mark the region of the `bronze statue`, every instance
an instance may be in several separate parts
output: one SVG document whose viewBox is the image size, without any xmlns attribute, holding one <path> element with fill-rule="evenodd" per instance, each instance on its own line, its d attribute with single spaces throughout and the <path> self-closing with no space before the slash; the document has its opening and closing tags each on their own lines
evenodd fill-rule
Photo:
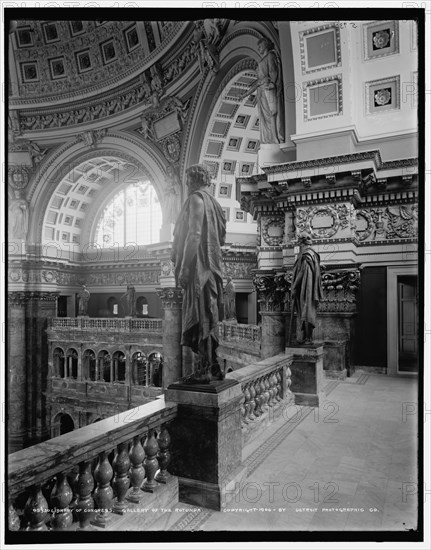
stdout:
<svg viewBox="0 0 431 550">
<path fill-rule="evenodd" d="M 232 280 L 232 277 L 228 276 L 227 279 L 227 283 L 224 290 L 224 316 L 225 320 L 236 320 L 236 299 L 235 286 Z"/>
<path fill-rule="evenodd" d="M 87 312 L 89 299 L 90 297 L 90 293 L 84 284 L 83 286 L 82 284 L 82 289 L 78 295 L 79 304 L 78 309 L 78 315 L 81 316 L 87 316 L 88 314 Z"/>
<path fill-rule="evenodd" d="M 218 322 L 223 319 L 223 264 L 221 246 L 225 243 L 226 223 L 221 206 L 208 191 L 211 182 L 209 173 L 203 165 L 193 165 L 186 170 L 186 184 L 189 195 L 182 208 L 175 226 L 172 256 L 171 258 L 175 265 L 175 274 L 176 284 L 184 289 L 182 315 L 182 334 L 181 345 L 190 347 L 198 356 L 193 375 L 185 381 L 191 383 L 207 383 L 212 379 L 222 379 L 223 375 L 217 360 L 216 350 L 218 343 L 216 331 Z"/>
<path fill-rule="evenodd" d="M 292 304 L 297 313 L 297 339 L 298 343 L 313 344 L 313 331 L 316 325 L 317 309 L 318 303 L 323 299 L 323 294 L 320 267 L 320 258 L 319 254 L 315 252 L 311 246 L 312 242 L 311 238 L 308 234 L 304 234 L 299 237 L 298 242 L 300 250 L 293 269 L 291 290 Z"/>
<path fill-rule="evenodd" d="M 136 293 L 134 285 L 127 285 L 127 291 L 122 295 L 120 299 L 121 301 L 125 300 L 126 304 L 125 311 L 126 309 L 126 316 L 131 317 L 136 317 Z"/>
<path fill-rule="evenodd" d="M 274 50 L 271 42 L 265 38 L 261 38 L 258 42 L 257 48 L 261 59 L 258 64 L 257 71 L 257 80 L 242 97 L 242 99 L 256 91 L 259 116 L 260 139 L 262 144 L 275 144 L 284 142 L 284 110 L 283 87 L 281 68 L 281 62 L 278 53 Z"/>
</svg>

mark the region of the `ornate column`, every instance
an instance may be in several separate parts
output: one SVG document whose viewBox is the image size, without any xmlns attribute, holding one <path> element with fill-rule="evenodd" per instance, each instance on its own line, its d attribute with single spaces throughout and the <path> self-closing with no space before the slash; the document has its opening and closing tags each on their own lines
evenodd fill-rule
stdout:
<svg viewBox="0 0 431 550">
<path fill-rule="evenodd" d="M 256 274 L 253 283 L 258 293 L 258 302 L 260 306 L 261 324 L 262 329 L 261 340 L 261 357 L 264 359 L 285 351 L 285 325 L 284 302 L 284 294 L 285 290 L 282 282 L 284 279 L 283 274 L 279 275 L 273 272 L 261 272 Z"/>
<path fill-rule="evenodd" d="M 182 321 L 182 289 L 169 287 L 171 288 L 162 288 L 156 289 L 161 300 L 164 311 L 163 334 L 163 352 L 164 356 L 163 371 L 163 388 L 167 388 L 172 383 L 177 381 L 183 376 L 182 369 L 182 349 L 181 345 Z"/>
<path fill-rule="evenodd" d="M 12 453 L 21 449 L 26 446 L 27 439 L 26 410 L 27 378 L 26 380 L 26 338 L 25 327 L 27 292 L 8 292 L 8 354 L 9 358 L 8 371 L 8 382 L 9 402 L 8 413 L 9 417 L 8 430 L 8 434 L 9 452 Z"/>
</svg>

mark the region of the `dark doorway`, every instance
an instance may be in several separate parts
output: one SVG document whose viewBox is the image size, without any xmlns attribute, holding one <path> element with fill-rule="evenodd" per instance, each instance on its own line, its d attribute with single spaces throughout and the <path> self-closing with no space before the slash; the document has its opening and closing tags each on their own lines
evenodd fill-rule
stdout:
<svg viewBox="0 0 431 550">
<path fill-rule="evenodd" d="M 67 296 L 59 296 L 57 302 L 57 316 L 60 317 L 67 317 Z"/>
<path fill-rule="evenodd" d="M 418 373 L 418 333 L 417 329 L 418 321 L 417 294 L 417 276 L 398 276 L 398 372 Z"/>
</svg>

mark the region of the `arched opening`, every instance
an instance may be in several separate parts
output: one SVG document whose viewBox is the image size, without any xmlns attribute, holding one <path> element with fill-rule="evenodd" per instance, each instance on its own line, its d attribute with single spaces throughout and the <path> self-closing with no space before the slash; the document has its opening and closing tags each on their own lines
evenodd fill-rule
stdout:
<svg viewBox="0 0 431 550">
<path fill-rule="evenodd" d="M 112 382 L 112 365 L 111 356 L 109 352 L 105 350 L 101 350 L 98 354 L 97 359 L 97 371 L 95 380 L 98 380 L 106 382 Z"/>
<path fill-rule="evenodd" d="M 160 352 L 153 352 L 148 356 L 149 372 L 149 385 L 158 387 L 162 387 L 163 362 L 163 358 Z"/>
<path fill-rule="evenodd" d="M 116 351 L 113 355 L 113 381 L 111 378 L 111 381 L 124 383 L 126 375 L 126 358 L 124 352 L 120 351 Z"/>
<path fill-rule="evenodd" d="M 141 296 L 137 299 L 136 303 L 136 307 L 137 317 L 147 317 L 148 315 L 148 301 L 146 297 L 145 296 Z"/>
<path fill-rule="evenodd" d="M 94 351 L 88 349 L 84 351 L 82 362 L 82 375 L 84 380 L 88 379 L 93 381 L 96 380 L 96 357 Z"/>
<path fill-rule="evenodd" d="M 135 183 L 130 183 L 109 200 L 96 222 L 96 228 L 94 242 L 102 248 L 123 247 L 130 242 L 139 245 L 153 244 L 159 241 L 162 222 L 162 213 L 160 203 L 153 185 L 148 181 L 140 181 Z"/>
<path fill-rule="evenodd" d="M 64 351 L 60 348 L 55 348 L 53 352 L 53 375 L 56 377 L 64 378 L 65 376 L 65 362 Z"/>
<path fill-rule="evenodd" d="M 64 413 L 60 413 L 55 416 L 52 425 L 52 437 L 57 437 L 66 433 L 72 432 L 75 428 L 74 422 L 72 418 L 69 414 Z"/>
<path fill-rule="evenodd" d="M 111 315 L 118 315 L 118 302 L 117 298 L 113 297 L 109 297 L 107 301 L 107 307 L 110 314 Z"/>
<path fill-rule="evenodd" d="M 132 370 L 132 383 L 138 385 L 148 385 L 148 377 L 147 373 L 148 367 L 148 362 L 145 354 L 141 351 L 136 351 L 132 356 L 131 366 Z"/>
<path fill-rule="evenodd" d="M 66 377 L 69 378 L 77 379 L 78 371 L 78 352 L 73 348 L 67 349 L 66 358 Z"/>
</svg>

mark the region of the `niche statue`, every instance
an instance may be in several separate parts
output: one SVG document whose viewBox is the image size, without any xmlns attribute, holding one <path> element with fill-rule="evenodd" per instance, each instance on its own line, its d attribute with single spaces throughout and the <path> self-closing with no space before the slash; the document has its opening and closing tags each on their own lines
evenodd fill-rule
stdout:
<svg viewBox="0 0 431 550">
<path fill-rule="evenodd" d="M 281 62 L 278 53 L 274 50 L 271 42 L 265 38 L 261 38 L 258 42 L 257 47 L 258 52 L 261 57 L 256 70 L 257 80 L 247 91 L 242 97 L 242 99 L 256 91 L 256 96 L 259 115 L 260 141 L 264 144 L 276 144 L 284 142 L 284 117 L 283 86 L 281 68 Z"/>
<path fill-rule="evenodd" d="M 217 360 L 216 350 L 218 346 L 217 327 L 218 322 L 223 319 L 223 264 L 221 246 L 225 243 L 226 225 L 224 214 L 219 204 L 208 191 L 211 182 L 209 174 L 203 165 L 193 165 L 186 170 L 186 184 L 188 191 L 188 197 L 183 206 L 175 226 L 172 255 L 171 259 L 175 265 L 175 277 L 177 286 L 183 287 L 182 328 L 181 346 L 190 347 L 197 356 L 193 375 L 183 380 L 185 384 L 208 383 L 212 380 L 223 380 L 223 375 Z"/>
<path fill-rule="evenodd" d="M 311 246 L 312 242 L 311 237 L 307 234 L 302 234 L 298 240 L 300 250 L 293 269 L 291 290 L 292 302 L 292 316 L 295 309 L 297 313 L 297 343 L 313 344 L 313 331 L 316 325 L 317 307 L 323 296 L 322 284 L 320 268 L 320 258 L 319 254 L 315 252 Z"/>
<path fill-rule="evenodd" d="M 88 316 L 88 304 L 90 297 L 90 293 L 84 284 L 83 286 L 82 284 L 82 290 L 79 292 L 78 297 L 78 315 L 81 316 Z"/>
</svg>

